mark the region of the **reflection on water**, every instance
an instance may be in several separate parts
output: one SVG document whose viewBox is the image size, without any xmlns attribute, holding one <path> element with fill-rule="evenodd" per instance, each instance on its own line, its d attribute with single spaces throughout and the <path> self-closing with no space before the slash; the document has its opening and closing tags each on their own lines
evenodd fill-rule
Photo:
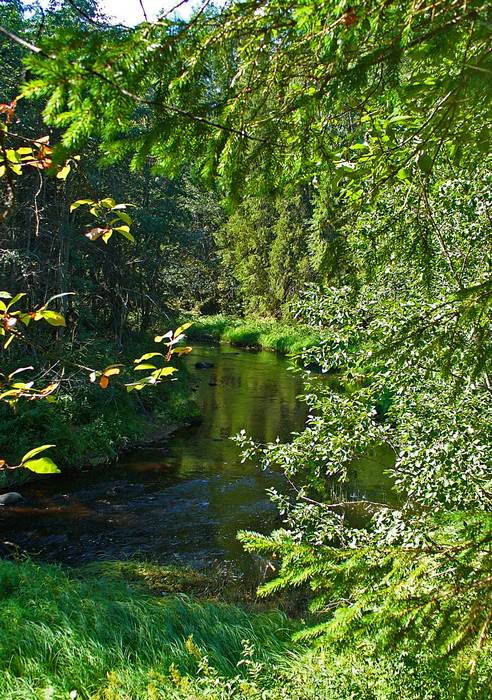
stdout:
<svg viewBox="0 0 492 700">
<path fill-rule="evenodd" d="M 202 566 L 225 558 L 247 567 L 247 562 L 236 540 L 236 532 L 243 528 L 266 532 L 276 525 L 277 515 L 264 490 L 273 486 L 280 490 L 285 487 L 281 474 L 261 470 L 251 463 L 241 463 L 239 448 L 229 438 L 242 429 L 259 441 L 287 440 L 291 432 L 302 429 L 307 409 L 296 397 L 302 392 L 302 378 L 288 370 L 288 363 L 274 354 L 237 351 L 229 347 L 198 346 L 187 360 L 204 420 L 200 425 L 183 429 L 171 437 L 165 447 L 135 450 L 113 465 L 47 479 L 22 489 L 29 502 L 24 505 L 0 511 L 0 539 L 39 555 L 44 559 L 76 564 L 96 560 L 141 556 L 164 562 L 182 562 Z M 390 486 L 381 470 L 391 462 L 391 455 L 378 452 L 353 464 L 349 496 L 382 500 Z M 200 361 L 214 363 L 211 369 L 199 370 L 193 366 Z"/>
</svg>

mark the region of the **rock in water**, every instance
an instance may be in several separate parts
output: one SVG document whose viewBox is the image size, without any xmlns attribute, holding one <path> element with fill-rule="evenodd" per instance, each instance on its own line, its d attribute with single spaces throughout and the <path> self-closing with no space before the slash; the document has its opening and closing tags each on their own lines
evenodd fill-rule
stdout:
<svg viewBox="0 0 492 700">
<path fill-rule="evenodd" d="M 24 500 L 23 496 L 16 492 L 10 492 L 5 494 L 0 495 L 0 505 L 14 505 Z"/>
<path fill-rule="evenodd" d="M 214 364 L 209 362 L 201 361 L 195 363 L 195 368 L 200 369 L 209 369 L 214 367 Z"/>
</svg>

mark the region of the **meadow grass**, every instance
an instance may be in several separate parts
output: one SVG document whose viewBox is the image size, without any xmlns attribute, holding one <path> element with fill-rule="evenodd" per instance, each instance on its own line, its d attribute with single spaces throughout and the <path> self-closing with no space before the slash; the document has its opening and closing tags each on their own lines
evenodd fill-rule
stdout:
<svg viewBox="0 0 492 700">
<path fill-rule="evenodd" d="M 246 347 L 254 347 L 277 352 L 281 354 L 296 354 L 307 348 L 315 346 L 320 340 L 320 334 L 308 327 L 295 324 L 290 325 L 267 319 L 258 320 L 233 318 L 222 315 L 200 317 L 194 321 L 192 326 L 187 332 L 190 339 L 230 343 L 234 345 Z"/>
<path fill-rule="evenodd" d="M 74 569 L 37 563 L 29 559 L 17 562 L 0 560 L 0 700 L 275 700 L 457 700 L 462 697 L 463 677 L 456 676 L 452 665 L 415 638 L 406 642 L 401 649 L 381 650 L 369 636 L 348 649 L 327 646 L 309 649 L 293 642 L 292 635 L 301 625 L 274 608 L 260 613 L 252 606 L 220 603 L 206 574 L 139 562 L 105 562 Z M 473 688 L 473 700 L 488 700 L 488 668 L 479 672 L 484 680 Z"/>
<path fill-rule="evenodd" d="M 40 698 L 67 699 L 74 690 L 79 698 L 134 698 L 150 698 L 148 687 L 158 681 L 160 697 L 182 696 L 184 678 L 196 674 L 198 665 L 207 658 L 211 668 L 224 679 L 238 675 L 238 663 L 244 656 L 245 644 L 250 644 L 254 650 L 250 655 L 255 663 L 271 665 L 292 646 L 291 637 L 296 625 L 280 612 L 256 613 L 244 607 L 198 600 L 183 594 L 149 595 L 144 588 L 131 585 L 125 578 L 106 575 L 104 569 L 68 570 L 56 565 L 39 565 L 30 560 L 15 562 L 0 560 L 0 698 L 11 700 Z"/>
</svg>

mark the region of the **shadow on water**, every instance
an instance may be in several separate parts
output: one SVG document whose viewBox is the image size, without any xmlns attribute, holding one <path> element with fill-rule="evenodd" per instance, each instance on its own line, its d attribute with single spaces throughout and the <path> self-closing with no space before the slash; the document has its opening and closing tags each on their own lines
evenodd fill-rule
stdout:
<svg viewBox="0 0 492 700">
<path fill-rule="evenodd" d="M 174 434 L 163 447 L 134 450 L 112 465 L 47 479 L 25 487 L 26 504 L 2 510 L 0 514 L 0 539 L 49 561 L 58 561 L 74 565 L 102 559 L 124 559 L 137 556 L 167 563 L 183 563 L 205 567 L 217 561 L 232 560 L 245 570 L 249 564 L 236 539 L 236 532 L 244 527 L 268 533 L 277 523 L 279 517 L 264 491 L 269 487 L 285 488 L 282 476 L 272 471 L 262 471 L 251 462 L 241 463 L 239 447 L 228 438 L 243 429 L 258 441 L 287 440 L 291 432 L 301 430 L 306 417 L 306 406 L 295 397 L 302 393 L 302 378 L 289 370 L 287 361 L 271 353 L 236 351 L 231 347 L 200 346 L 187 358 L 203 420 L 200 425 L 183 429 Z M 353 464 L 348 497 L 383 500 L 391 485 L 381 472 L 390 464 L 391 456 L 376 452 Z M 214 364 L 208 369 L 195 369 L 196 362 Z"/>
</svg>

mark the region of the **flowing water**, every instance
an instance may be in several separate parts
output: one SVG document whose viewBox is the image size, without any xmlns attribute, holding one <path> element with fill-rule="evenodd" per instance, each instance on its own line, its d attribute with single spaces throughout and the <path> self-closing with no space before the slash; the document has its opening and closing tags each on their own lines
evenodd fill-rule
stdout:
<svg viewBox="0 0 492 700">
<path fill-rule="evenodd" d="M 74 565 L 101 559 L 123 559 L 136 556 L 166 563 L 183 563 L 204 566 L 220 561 L 231 561 L 245 570 L 251 564 L 236 539 L 236 531 L 245 528 L 268 533 L 278 522 L 278 514 L 264 491 L 270 487 L 285 490 L 286 486 L 280 473 L 260 469 L 252 463 L 241 463 L 240 448 L 229 438 L 242 429 L 259 441 L 287 440 L 291 432 L 301 430 L 306 416 L 306 407 L 297 397 L 302 391 L 302 379 L 290 370 L 287 361 L 271 353 L 240 351 L 228 346 L 197 346 L 187 360 L 203 419 L 200 425 L 181 429 L 159 447 L 134 450 L 112 465 L 48 478 L 24 487 L 25 505 L 0 508 L 0 540 L 9 549 L 19 547 L 48 561 L 58 561 Z M 383 473 L 390 457 L 379 452 L 354 465 L 347 495 L 379 500 L 386 499 L 390 485 Z M 196 369 L 197 361 L 214 364 L 210 369 Z"/>
</svg>

